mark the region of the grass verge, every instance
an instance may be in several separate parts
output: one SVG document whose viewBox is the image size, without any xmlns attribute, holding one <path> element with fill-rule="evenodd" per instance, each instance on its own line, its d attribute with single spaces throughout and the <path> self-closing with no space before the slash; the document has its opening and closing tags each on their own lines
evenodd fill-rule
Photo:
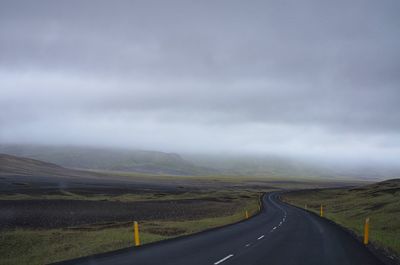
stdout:
<svg viewBox="0 0 400 265">
<path fill-rule="evenodd" d="M 126 222 L 124 223 L 94 224 L 77 227 L 58 229 L 17 229 L 0 231 L 0 243 L 1 241 L 0 253 L 1 257 L 0 264 L 45 264 L 114 250 L 132 246 L 133 244 L 133 231 L 132 222 Z M 212 217 L 195 220 L 189 220 L 175 221 L 177 220 L 163 221 L 153 220 L 149 221 L 139 222 L 141 240 L 143 244 L 199 232 L 208 229 L 236 222 L 244 219 L 246 209 L 250 215 L 257 213 L 258 209 L 260 193 L 252 192 L 246 192 L 237 199 L 232 201 L 238 205 L 237 210 L 233 215 Z"/>
<path fill-rule="evenodd" d="M 400 252 L 400 180 L 388 181 L 353 189 L 340 189 L 314 190 L 293 192 L 285 194 L 284 198 L 287 202 L 297 206 L 303 208 L 307 205 L 307 209 L 319 214 L 320 206 L 322 204 L 324 208 L 324 216 L 329 219 L 355 232 L 358 236 L 362 237 L 365 218 L 370 217 L 370 241 L 380 248 L 399 256 Z"/>
</svg>

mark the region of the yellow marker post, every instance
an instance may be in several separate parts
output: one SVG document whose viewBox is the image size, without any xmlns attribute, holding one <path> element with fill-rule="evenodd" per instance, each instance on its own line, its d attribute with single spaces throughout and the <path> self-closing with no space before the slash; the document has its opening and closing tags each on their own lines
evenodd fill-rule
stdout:
<svg viewBox="0 0 400 265">
<path fill-rule="evenodd" d="M 322 218 L 324 214 L 323 210 L 323 207 L 321 203 L 320 210 L 320 215 Z"/>
<path fill-rule="evenodd" d="M 249 217 L 248 211 L 246 209 L 245 214 L 246 219 L 250 218 Z"/>
<path fill-rule="evenodd" d="M 140 246 L 140 242 L 139 229 L 138 222 L 134 221 L 134 240 L 135 246 Z"/>
<path fill-rule="evenodd" d="M 369 241 L 369 218 L 368 216 L 365 220 L 364 229 L 364 241 L 363 241 L 365 245 L 367 245 Z"/>
</svg>

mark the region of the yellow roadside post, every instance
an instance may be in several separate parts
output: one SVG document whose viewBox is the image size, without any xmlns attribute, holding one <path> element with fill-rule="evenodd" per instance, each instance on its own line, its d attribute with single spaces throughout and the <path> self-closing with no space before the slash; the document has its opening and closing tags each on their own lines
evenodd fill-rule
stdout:
<svg viewBox="0 0 400 265">
<path fill-rule="evenodd" d="M 135 246 L 140 246 L 140 242 L 139 229 L 138 222 L 134 221 L 134 240 Z"/>
<path fill-rule="evenodd" d="M 365 220 L 364 229 L 364 241 L 363 241 L 365 245 L 367 245 L 369 241 L 369 218 L 368 216 Z"/>
<path fill-rule="evenodd" d="M 324 212 L 323 211 L 323 207 L 321 203 L 320 210 L 320 216 L 323 217 Z"/>
<path fill-rule="evenodd" d="M 246 209 L 245 214 L 246 219 L 250 218 L 249 217 L 248 211 Z"/>
</svg>

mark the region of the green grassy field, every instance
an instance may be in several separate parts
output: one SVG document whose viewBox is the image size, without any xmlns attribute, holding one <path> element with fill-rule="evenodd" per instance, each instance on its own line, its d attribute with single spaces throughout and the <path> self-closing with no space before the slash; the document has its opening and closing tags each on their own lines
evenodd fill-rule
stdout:
<svg viewBox="0 0 400 265">
<path fill-rule="evenodd" d="M 132 222 L 123 222 L 125 223 L 95 224 L 58 229 L 22 229 L 2 230 L 0 233 L 0 243 L 1 241 L 0 253 L 1 257 L 0 264 L 44 264 L 114 250 L 131 246 L 133 245 L 133 226 Z M 170 220 L 161 221 L 157 220 L 143 221 L 139 221 L 141 240 L 142 244 L 145 244 L 169 238 L 186 235 L 202 231 L 208 229 L 239 221 L 244 219 L 246 210 L 252 215 L 256 213 L 259 209 L 259 192 L 245 191 L 214 191 L 214 192 L 194 194 L 174 195 L 165 195 L 164 199 L 203 198 L 226 198 L 228 193 L 234 198 L 231 202 L 238 206 L 236 212 L 232 215 L 224 216 L 223 209 L 221 209 L 221 216 L 210 218 L 204 218 L 196 220 L 184 220 L 180 221 Z M 159 198 L 159 196 L 152 197 L 149 193 L 145 199 L 150 199 Z M 138 200 L 136 195 L 131 198 L 127 195 L 128 199 Z M 76 196 L 73 194 L 65 194 L 65 196 Z M 102 200 L 105 195 L 96 198 Z M 80 195 L 78 199 L 83 199 Z M 26 199 L 26 196 L 20 196 Z"/>
<path fill-rule="evenodd" d="M 323 204 L 325 217 L 332 220 L 337 223 L 354 231 L 358 235 L 362 237 L 365 218 L 370 217 L 370 241 L 379 247 L 400 255 L 400 180 L 398 179 L 350 189 L 337 189 L 317 190 L 301 191 L 285 194 L 284 198 L 287 202 L 303 208 L 307 205 L 308 210 L 312 211 L 319 214 L 320 205 Z"/>
</svg>

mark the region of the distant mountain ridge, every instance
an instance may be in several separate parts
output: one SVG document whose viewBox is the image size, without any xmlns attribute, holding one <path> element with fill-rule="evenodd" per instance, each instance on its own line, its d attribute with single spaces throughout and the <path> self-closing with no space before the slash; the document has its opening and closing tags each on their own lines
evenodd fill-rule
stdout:
<svg viewBox="0 0 400 265">
<path fill-rule="evenodd" d="M 99 148 L 79 147 L 60 147 L 44 146 L 22 145 L 0 145 L 0 153 L 2 153 L 44 161 L 70 168 L 97 170 L 132 172 L 156 174 L 187 175 L 201 175 L 214 173 L 217 171 L 204 167 L 197 166 L 181 158 L 178 154 L 149 151 Z"/>
<path fill-rule="evenodd" d="M 24 173 L 28 170 L 34 170 L 40 168 L 47 168 L 52 170 L 61 168 L 60 166 L 50 163 L 37 160 L 20 157 L 4 154 L 0 154 L 0 173 Z"/>
<path fill-rule="evenodd" d="M 0 145 L 0 153 L 2 153 L 44 161 L 59 165 L 68 168 L 103 171 L 116 171 L 142 173 L 160 175 L 198 175 L 250 176 L 280 178 L 319 178 L 332 179 L 345 178 L 371 180 L 379 180 L 400 177 L 400 167 L 389 167 L 377 164 L 342 164 L 329 161 L 315 161 L 268 155 L 261 156 L 215 155 L 193 155 L 185 154 L 183 159 L 179 154 L 153 151 L 132 150 L 105 148 L 79 147 L 21 145 Z"/>
<path fill-rule="evenodd" d="M 289 177 L 302 178 L 315 178 L 336 179 L 341 178 L 371 180 L 379 180 L 400 177 L 400 167 L 390 166 L 380 164 L 368 163 L 346 163 L 335 161 L 329 161 L 294 158 L 270 155 L 249 156 L 243 155 L 191 155 L 186 158 L 197 165 L 216 169 L 224 175 L 255 176 L 264 176 L 278 178 L 285 178 Z"/>
<path fill-rule="evenodd" d="M 81 172 L 70 169 L 64 168 L 58 165 L 51 163 L 29 158 L 21 157 L 5 154 L 0 154 L 0 176 L 36 176 L 59 177 L 78 177 L 85 176 L 85 172 Z"/>
</svg>

